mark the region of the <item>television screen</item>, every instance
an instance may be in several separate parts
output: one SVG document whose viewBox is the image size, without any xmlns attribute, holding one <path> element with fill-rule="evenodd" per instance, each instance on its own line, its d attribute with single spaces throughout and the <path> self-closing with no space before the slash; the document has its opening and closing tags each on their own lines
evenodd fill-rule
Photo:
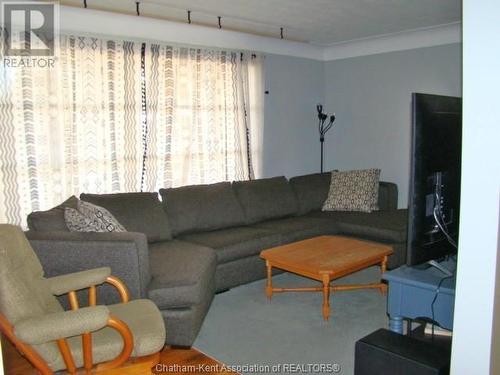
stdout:
<svg viewBox="0 0 500 375">
<path fill-rule="evenodd" d="M 458 239 L 460 195 L 462 116 L 462 107 L 461 98 L 415 93 L 412 96 L 412 143 L 410 180 L 407 265 L 415 265 L 432 259 L 436 259 L 455 252 Z"/>
</svg>

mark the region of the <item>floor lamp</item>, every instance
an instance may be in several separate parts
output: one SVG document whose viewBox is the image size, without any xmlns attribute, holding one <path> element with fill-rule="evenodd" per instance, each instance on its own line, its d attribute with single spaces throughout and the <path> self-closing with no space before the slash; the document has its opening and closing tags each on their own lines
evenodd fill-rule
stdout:
<svg viewBox="0 0 500 375">
<path fill-rule="evenodd" d="M 329 117 L 329 121 L 325 126 L 325 123 L 328 118 L 328 114 L 323 113 L 323 106 L 320 104 L 317 105 L 318 118 L 319 122 L 318 127 L 320 137 L 321 169 L 321 173 L 323 173 L 323 165 L 324 153 L 323 149 L 325 137 L 326 133 L 331 129 L 335 120 L 335 114 L 333 114 Z"/>
</svg>

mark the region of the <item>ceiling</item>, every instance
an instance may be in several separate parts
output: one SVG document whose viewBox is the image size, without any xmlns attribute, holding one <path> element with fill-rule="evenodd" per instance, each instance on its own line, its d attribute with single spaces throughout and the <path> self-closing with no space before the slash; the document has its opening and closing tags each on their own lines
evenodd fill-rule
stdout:
<svg viewBox="0 0 500 375">
<path fill-rule="evenodd" d="M 218 27 L 218 16 L 220 16 L 222 29 L 226 29 L 279 38 L 282 27 L 284 39 L 325 46 L 348 41 L 453 23 L 461 21 L 461 0 L 139 0 L 140 15 L 187 23 L 187 10 L 191 10 L 191 20 L 193 24 Z M 89 8 L 132 14 L 136 13 L 136 0 L 86 0 Z M 61 5 L 83 7 L 83 0 L 60 0 Z"/>
</svg>

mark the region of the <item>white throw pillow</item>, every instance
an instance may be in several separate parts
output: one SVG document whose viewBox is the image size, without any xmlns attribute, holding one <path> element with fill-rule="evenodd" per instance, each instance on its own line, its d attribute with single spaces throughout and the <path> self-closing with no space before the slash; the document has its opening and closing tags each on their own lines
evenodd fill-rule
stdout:
<svg viewBox="0 0 500 375">
<path fill-rule="evenodd" d="M 330 187 L 328 196 L 323 205 L 322 211 L 353 211 L 370 212 L 378 209 L 378 196 L 380 173 L 380 169 L 367 169 L 365 170 L 339 171 L 332 171 Z"/>
</svg>

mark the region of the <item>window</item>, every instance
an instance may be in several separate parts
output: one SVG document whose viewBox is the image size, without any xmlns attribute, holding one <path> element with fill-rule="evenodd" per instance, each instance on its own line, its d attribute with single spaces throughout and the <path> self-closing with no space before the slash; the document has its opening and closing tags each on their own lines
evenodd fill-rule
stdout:
<svg viewBox="0 0 500 375">
<path fill-rule="evenodd" d="M 83 36 L 62 36 L 60 56 L 55 68 L 1 68 L 0 119 L 2 126 L 0 138 L 0 221 L 21 224 L 29 212 L 53 207 L 71 195 L 83 192 L 106 193 L 125 191 L 156 191 L 162 187 L 252 178 L 255 151 L 250 144 L 260 132 L 256 127 L 262 110 L 261 90 L 254 89 L 262 78 L 260 57 L 239 52 L 163 45 L 159 44 L 108 40 Z"/>
</svg>

